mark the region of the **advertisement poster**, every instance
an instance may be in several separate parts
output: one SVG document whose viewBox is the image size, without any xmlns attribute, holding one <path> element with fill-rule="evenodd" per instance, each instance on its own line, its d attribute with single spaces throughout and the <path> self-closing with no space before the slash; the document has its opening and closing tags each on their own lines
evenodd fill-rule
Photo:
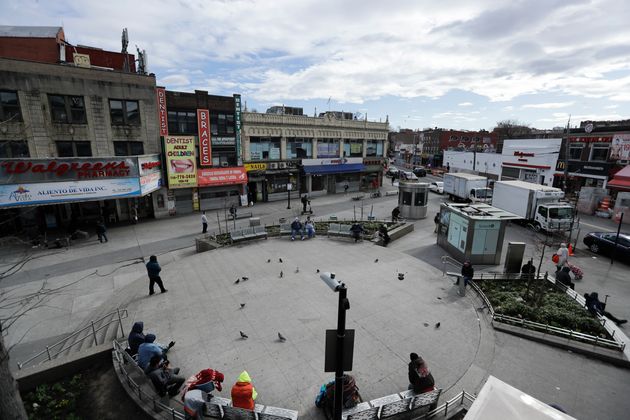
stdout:
<svg viewBox="0 0 630 420">
<path fill-rule="evenodd" d="M 167 170 L 168 185 L 170 189 L 177 188 L 191 188 L 197 186 L 196 157 L 195 159 L 195 138 L 191 136 L 168 136 L 164 138 Z"/>
<path fill-rule="evenodd" d="M 156 101 L 158 109 L 158 119 L 160 136 L 168 136 L 168 127 L 167 112 L 165 92 L 165 88 L 156 88 Z"/>
<path fill-rule="evenodd" d="M 247 183 L 247 175 L 244 167 L 233 167 L 229 168 L 219 168 L 199 169 L 198 174 L 198 178 L 199 186 L 215 186 L 224 185 L 243 184 Z"/>
<path fill-rule="evenodd" d="M 212 166 L 211 140 L 211 135 L 209 119 L 210 118 L 208 109 L 197 109 L 198 132 L 199 140 L 200 166 Z"/>
<path fill-rule="evenodd" d="M 156 173 L 152 173 L 148 175 L 140 177 L 141 194 L 143 196 L 158 189 L 162 186 L 162 178 L 160 172 Z"/>
<path fill-rule="evenodd" d="M 89 201 L 107 198 L 107 199 L 140 196 L 141 192 L 138 178 L 129 178 L 125 179 L 111 179 L 80 181 L 72 181 L 49 183 L 23 184 L 0 185 L 0 207 L 4 207 L 60 203 L 71 201 Z"/>
<path fill-rule="evenodd" d="M 611 144 L 610 153 L 610 160 L 630 160 L 630 134 L 614 134 Z"/>
</svg>

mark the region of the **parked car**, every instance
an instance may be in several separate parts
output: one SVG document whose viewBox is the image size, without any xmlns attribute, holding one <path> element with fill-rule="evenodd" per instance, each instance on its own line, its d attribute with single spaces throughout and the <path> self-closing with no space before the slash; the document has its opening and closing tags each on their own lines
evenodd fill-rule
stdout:
<svg viewBox="0 0 630 420">
<path fill-rule="evenodd" d="M 418 178 L 413 172 L 409 171 L 400 171 L 399 175 L 400 179 L 407 181 L 418 181 Z"/>
<path fill-rule="evenodd" d="M 424 177 L 428 174 L 427 173 L 426 169 L 420 166 L 416 167 L 414 167 L 413 172 L 416 176 L 420 177 Z"/>
<path fill-rule="evenodd" d="M 617 234 L 608 232 L 593 232 L 587 234 L 583 239 L 584 244 L 594 253 L 610 255 L 614 252 L 615 246 L 615 242 L 617 238 Z M 626 259 L 630 258 L 630 234 L 621 233 L 617 242 L 617 248 L 615 254 L 616 257 L 622 259 Z"/>
<path fill-rule="evenodd" d="M 431 182 L 429 186 L 430 191 L 432 191 L 439 194 L 443 194 L 444 192 L 444 183 L 441 181 L 434 181 L 436 182 Z"/>
<path fill-rule="evenodd" d="M 390 166 L 387 171 L 386 174 L 386 176 L 397 176 L 399 173 L 400 172 L 399 169 L 393 166 Z"/>
</svg>

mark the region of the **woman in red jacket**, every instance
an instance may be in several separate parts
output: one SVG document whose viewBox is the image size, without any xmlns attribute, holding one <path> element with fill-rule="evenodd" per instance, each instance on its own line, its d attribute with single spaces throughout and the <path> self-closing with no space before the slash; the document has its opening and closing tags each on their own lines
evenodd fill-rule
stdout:
<svg viewBox="0 0 630 420">
<path fill-rule="evenodd" d="M 231 391 L 232 405 L 235 407 L 253 410 L 255 405 L 254 401 L 257 397 L 257 393 L 251 382 L 251 379 L 247 371 L 243 371 L 239 376 L 237 381 Z"/>
</svg>

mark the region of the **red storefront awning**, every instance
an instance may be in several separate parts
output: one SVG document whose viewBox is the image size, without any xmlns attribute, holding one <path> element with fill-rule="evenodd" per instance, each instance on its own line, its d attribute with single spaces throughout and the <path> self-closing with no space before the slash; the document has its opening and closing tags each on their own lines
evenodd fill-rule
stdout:
<svg viewBox="0 0 630 420">
<path fill-rule="evenodd" d="M 611 181 L 606 185 L 609 187 L 619 189 L 625 189 L 630 190 L 630 164 L 624 168 L 616 173 Z"/>
</svg>

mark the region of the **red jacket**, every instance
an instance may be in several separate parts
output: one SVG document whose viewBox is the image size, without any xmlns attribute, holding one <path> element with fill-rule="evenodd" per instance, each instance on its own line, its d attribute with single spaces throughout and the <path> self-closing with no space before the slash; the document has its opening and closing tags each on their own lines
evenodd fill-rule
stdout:
<svg viewBox="0 0 630 420">
<path fill-rule="evenodd" d="M 238 380 L 232 388 L 231 393 L 232 403 L 233 407 L 244 408 L 244 409 L 253 410 L 255 405 L 254 400 L 257 396 L 257 393 L 252 384 L 248 374 L 245 370 L 239 377 Z"/>
</svg>

